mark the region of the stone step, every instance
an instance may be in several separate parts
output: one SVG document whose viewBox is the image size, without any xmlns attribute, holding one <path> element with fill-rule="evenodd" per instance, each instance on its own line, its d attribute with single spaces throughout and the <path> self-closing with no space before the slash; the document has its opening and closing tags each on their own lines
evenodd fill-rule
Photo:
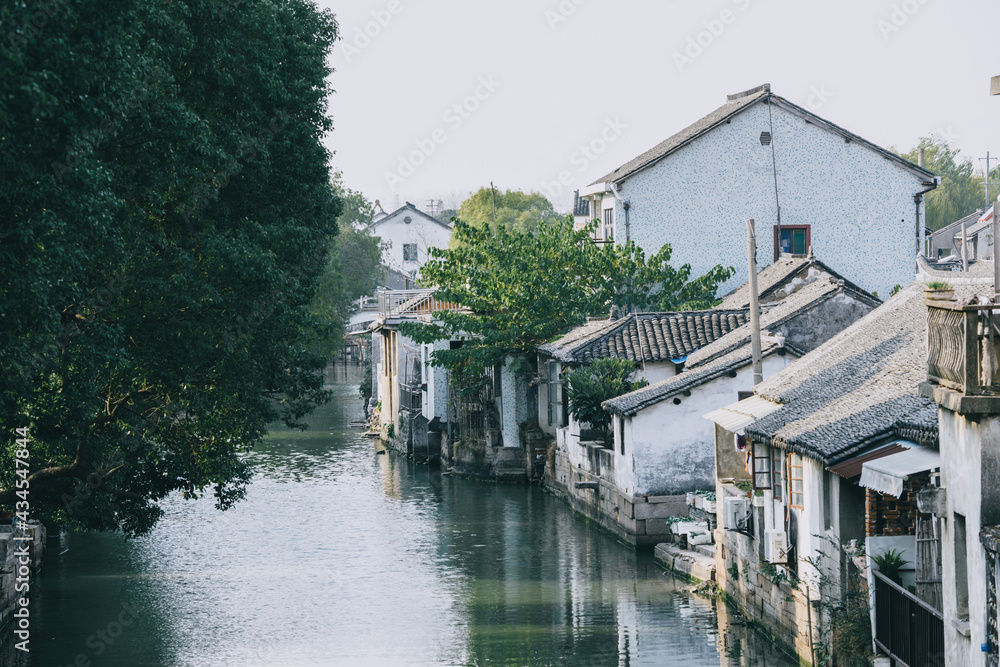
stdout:
<svg viewBox="0 0 1000 667">
<path fill-rule="evenodd" d="M 674 545 L 666 543 L 659 543 L 654 548 L 655 560 L 668 569 L 683 575 L 688 578 L 698 582 L 715 580 L 715 560 L 699 552 L 682 549 Z"/>
</svg>

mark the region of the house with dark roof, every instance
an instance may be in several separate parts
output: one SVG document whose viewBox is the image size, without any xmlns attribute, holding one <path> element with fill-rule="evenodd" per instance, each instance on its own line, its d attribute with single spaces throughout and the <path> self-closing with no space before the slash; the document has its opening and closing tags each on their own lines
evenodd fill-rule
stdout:
<svg viewBox="0 0 1000 667">
<path fill-rule="evenodd" d="M 419 210 L 409 201 L 392 213 L 379 212 L 368 225 L 373 233 L 388 244 L 388 248 L 383 252 L 382 263 L 395 272 L 401 272 L 412 277 L 418 276 L 420 266 L 427 260 L 429 248 L 447 248 L 452 231 L 452 227 Z"/>
<path fill-rule="evenodd" d="M 982 209 L 978 209 L 972 213 L 928 235 L 927 240 L 928 248 L 925 256 L 932 261 L 943 259 L 950 256 L 960 257 L 960 244 L 962 225 L 965 224 L 967 233 L 978 221 L 982 214 Z"/>
<path fill-rule="evenodd" d="M 687 514 L 685 494 L 715 485 L 713 432 L 701 417 L 706 411 L 723 405 L 751 386 L 751 343 L 747 310 L 718 309 L 691 313 L 638 314 L 618 321 L 591 322 L 540 348 L 539 424 L 557 435 L 550 482 L 568 497 L 575 508 L 599 521 L 631 543 L 643 545 L 661 542 L 669 530 L 668 517 Z M 767 377 L 839 332 L 879 304 L 876 298 L 825 273 L 809 275 L 807 266 L 793 272 L 786 266 L 771 270 L 790 276 L 786 285 L 796 284 L 794 290 L 773 289 L 775 298 L 762 307 L 761 325 L 765 334 L 763 370 Z M 637 363 L 637 374 L 651 379 L 650 385 L 606 402 L 604 408 L 613 413 L 614 445 L 611 449 L 588 439 L 586 426 L 570 420 L 562 391 L 562 369 L 608 356 L 630 359 Z M 766 280 L 773 287 L 781 281 Z"/>
<path fill-rule="evenodd" d="M 913 279 L 914 258 L 924 245 L 924 194 L 935 188 L 939 180 L 930 172 L 778 96 L 766 85 L 728 96 L 725 104 L 676 134 L 596 180 L 579 194 L 591 200 L 594 217 L 609 221 L 616 241 L 634 241 L 650 255 L 669 242 L 673 250 L 672 262 L 691 265 L 693 276 L 703 275 L 722 258 L 745 257 L 745 219 L 754 218 L 760 231 L 758 260 L 763 267 L 783 254 L 806 255 L 810 248 L 841 271 L 845 279 L 885 297 L 895 285 L 908 285 Z M 747 267 L 736 262 L 736 273 L 723 291 L 747 281 Z"/>
<path fill-rule="evenodd" d="M 933 516 L 919 511 L 917 493 L 932 486 L 942 460 L 938 452 L 938 405 L 919 394 L 926 372 L 927 310 L 921 281 L 912 285 L 825 343 L 754 387 L 751 395 L 704 415 L 715 425 L 715 470 L 719 517 L 716 533 L 716 578 L 728 597 L 749 616 L 764 624 L 780 643 L 807 660 L 817 639 L 829 647 L 829 637 L 815 637 L 809 619 L 820 602 L 835 600 L 842 590 L 859 581 L 870 589 L 901 597 L 899 603 L 927 609 L 928 618 L 940 617 L 942 590 L 940 531 Z M 878 558 L 893 550 L 905 560 L 890 585 L 862 554 Z M 970 277 L 955 288 L 966 297 L 989 288 L 980 277 Z M 887 610 L 875 609 L 876 635 Z"/>
</svg>

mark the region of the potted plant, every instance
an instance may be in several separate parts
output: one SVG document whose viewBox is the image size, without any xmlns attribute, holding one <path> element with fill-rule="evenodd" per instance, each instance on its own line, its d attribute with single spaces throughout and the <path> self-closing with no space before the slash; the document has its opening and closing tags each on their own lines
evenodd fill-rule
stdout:
<svg viewBox="0 0 1000 667">
<path fill-rule="evenodd" d="M 898 585 L 902 586 L 902 580 L 899 571 L 909 562 L 902 558 L 902 552 L 895 549 L 890 549 L 882 554 L 871 557 L 882 574 Z"/>
<path fill-rule="evenodd" d="M 954 295 L 954 289 L 949 283 L 941 281 L 930 281 L 926 286 L 924 290 L 925 298 L 931 301 L 949 301 L 953 299 Z"/>
</svg>

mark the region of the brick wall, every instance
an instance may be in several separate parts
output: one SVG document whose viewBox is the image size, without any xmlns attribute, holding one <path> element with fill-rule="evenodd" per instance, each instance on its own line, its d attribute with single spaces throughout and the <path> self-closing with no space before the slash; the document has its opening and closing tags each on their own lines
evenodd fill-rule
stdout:
<svg viewBox="0 0 1000 667">
<path fill-rule="evenodd" d="M 866 489 L 866 513 L 865 522 L 866 536 L 911 536 L 916 534 L 916 525 L 917 513 L 916 494 L 927 484 L 926 480 L 914 479 L 907 482 L 900 498 Z"/>
</svg>

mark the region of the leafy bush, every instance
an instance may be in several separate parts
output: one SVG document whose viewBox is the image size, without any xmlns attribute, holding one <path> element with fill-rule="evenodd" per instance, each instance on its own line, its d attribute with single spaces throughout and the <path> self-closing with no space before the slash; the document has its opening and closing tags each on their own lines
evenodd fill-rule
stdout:
<svg viewBox="0 0 1000 667">
<path fill-rule="evenodd" d="M 613 446 L 612 415 L 602 407 L 604 402 L 649 384 L 643 379 L 631 380 L 636 365 L 628 360 L 613 358 L 596 359 L 591 365 L 578 368 L 567 375 L 567 392 L 571 414 L 580 422 L 589 423 L 593 429 L 601 435 L 605 446 Z"/>
<path fill-rule="evenodd" d="M 870 556 L 877 566 L 880 572 L 888 578 L 896 583 L 901 585 L 901 579 L 899 572 L 909 561 L 902 558 L 902 552 L 895 549 L 890 549 L 884 553 L 876 556 Z"/>
</svg>

